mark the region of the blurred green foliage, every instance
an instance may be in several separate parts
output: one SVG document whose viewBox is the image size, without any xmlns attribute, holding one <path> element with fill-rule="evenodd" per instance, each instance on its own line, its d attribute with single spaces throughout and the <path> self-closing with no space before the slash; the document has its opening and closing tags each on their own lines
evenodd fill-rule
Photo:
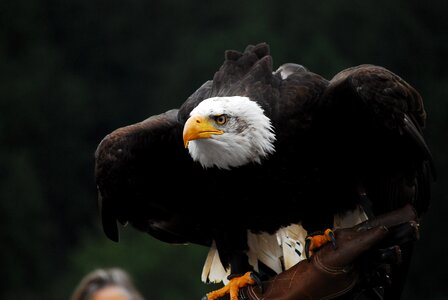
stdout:
<svg viewBox="0 0 448 300">
<path fill-rule="evenodd" d="M 166 1 L 109 1 L 1 0 L 0 5 L 0 264 L 0 299 L 67 299 L 83 275 L 97 267 L 118 266 L 128 270 L 147 299 L 197 299 L 212 288 L 199 280 L 207 249 L 193 245 L 168 245 L 128 228 L 123 229 L 121 243 L 108 241 L 100 229 L 93 175 L 93 154 L 98 143 L 110 131 L 178 106 L 205 81 L 211 78 L 222 62 L 225 49 L 243 50 L 247 44 L 270 43 L 275 68 L 285 62 L 297 62 L 328 78 L 344 68 L 363 63 L 379 64 L 397 73 L 419 90 L 425 99 L 428 116 L 427 133 L 439 173 L 431 209 L 422 224 L 422 234 L 403 299 L 447 299 L 448 243 L 442 227 L 448 209 L 446 177 L 448 152 L 448 69 L 447 1 L 387 0 L 369 1 L 228 1 L 214 2 L 170 0 Z"/>
</svg>

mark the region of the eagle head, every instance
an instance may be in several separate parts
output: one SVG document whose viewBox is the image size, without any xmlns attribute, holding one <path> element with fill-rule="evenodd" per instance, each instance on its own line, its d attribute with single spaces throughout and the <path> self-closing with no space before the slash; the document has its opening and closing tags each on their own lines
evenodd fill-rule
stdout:
<svg viewBox="0 0 448 300">
<path fill-rule="evenodd" d="M 183 140 L 193 160 L 197 161 L 205 168 L 214 166 L 223 169 L 228 169 L 241 166 L 250 163 L 260 163 L 263 158 L 274 152 L 275 133 L 271 121 L 265 114 L 260 105 L 247 97 L 234 96 L 230 97 L 216 97 L 205 99 L 191 111 L 190 115 L 185 124 L 183 132 Z"/>
</svg>

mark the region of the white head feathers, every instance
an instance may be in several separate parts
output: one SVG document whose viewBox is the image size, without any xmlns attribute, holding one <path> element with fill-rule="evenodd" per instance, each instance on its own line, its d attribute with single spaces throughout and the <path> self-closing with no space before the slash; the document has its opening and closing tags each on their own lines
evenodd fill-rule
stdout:
<svg viewBox="0 0 448 300">
<path fill-rule="evenodd" d="M 262 159 L 275 151 L 274 147 L 275 135 L 273 127 L 269 118 L 264 115 L 263 110 L 258 104 L 247 97 L 234 96 L 232 97 L 216 97 L 203 100 L 198 106 L 191 111 L 190 116 L 200 116 L 207 117 L 212 122 L 214 127 L 224 132 L 223 134 L 217 134 L 207 138 L 193 140 L 188 144 L 189 152 L 193 159 L 200 162 L 204 168 L 215 166 L 224 169 L 241 166 L 251 162 L 260 163 Z M 214 119 L 219 116 L 225 116 L 225 122 L 219 124 Z"/>
</svg>

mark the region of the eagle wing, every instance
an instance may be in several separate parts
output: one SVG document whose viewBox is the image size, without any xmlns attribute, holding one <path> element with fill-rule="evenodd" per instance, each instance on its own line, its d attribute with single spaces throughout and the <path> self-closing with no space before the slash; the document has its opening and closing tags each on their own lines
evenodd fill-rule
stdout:
<svg viewBox="0 0 448 300">
<path fill-rule="evenodd" d="M 429 205 L 431 176 L 434 171 L 431 154 L 423 134 L 426 118 L 422 97 L 412 86 L 397 75 L 382 67 L 371 65 L 360 65 L 340 72 L 331 80 L 318 108 L 315 117 L 320 149 L 325 149 L 326 153 L 321 155 L 322 166 L 330 172 L 333 187 L 338 191 L 337 186 L 346 186 L 357 181 L 371 199 L 376 214 L 391 210 L 410 202 L 421 212 L 426 211 Z"/>
<path fill-rule="evenodd" d="M 129 223 L 136 228 L 146 232 L 160 240 L 171 243 L 194 243 L 206 245 L 211 245 L 211 240 L 207 233 L 207 228 L 202 228 L 198 218 L 186 215 L 184 211 L 191 211 L 192 203 L 184 200 L 183 194 L 194 186 L 193 178 L 205 178 L 204 170 L 193 162 L 183 144 L 182 134 L 183 126 L 178 119 L 178 109 L 173 109 L 161 114 L 153 116 L 141 122 L 120 128 L 107 135 L 99 144 L 95 153 L 95 176 L 98 192 L 98 198 L 103 228 L 106 236 L 115 241 L 119 239 L 117 220 L 122 224 Z M 206 95 L 210 88 L 210 82 L 207 82 L 188 99 L 186 103 L 193 103 Z M 173 189 L 173 182 L 177 184 Z"/>
<path fill-rule="evenodd" d="M 424 136 L 426 116 L 422 97 L 412 86 L 397 75 L 382 67 L 371 65 L 362 65 L 341 71 L 332 79 L 321 100 L 315 115 L 315 126 L 319 157 L 318 161 L 327 193 L 323 199 L 333 199 L 325 203 L 336 211 L 344 206 L 348 207 L 356 203 L 362 203 L 367 213 L 375 215 L 394 210 L 408 203 L 413 205 L 421 217 L 426 212 L 430 203 L 430 186 L 435 176 L 431 153 Z M 398 299 L 403 287 L 412 255 L 412 245 L 402 245 L 402 264 L 392 268 L 391 279 L 393 284 L 386 289 L 387 299 Z"/>
</svg>

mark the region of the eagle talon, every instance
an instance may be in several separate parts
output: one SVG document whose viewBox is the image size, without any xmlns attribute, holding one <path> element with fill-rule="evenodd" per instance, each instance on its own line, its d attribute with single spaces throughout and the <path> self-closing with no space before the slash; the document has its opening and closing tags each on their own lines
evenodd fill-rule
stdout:
<svg viewBox="0 0 448 300">
<path fill-rule="evenodd" d="M 261 289 L 261 293 L 263 293 L 263 287 L 262 282 L 260 278 L 255 272 L 251 272 L 250 275 L 250 277 L 254 280 L 256 285 Z"/>
<path fill-rule="evenodd" d="M 330 239 L 332 243 L 333 247 L 333 249 L 336 249 L 337 248 L 336 241 L 334 233 L 331 229 L 327 229 L 326 232 L 326 233 Z M 327 232 L 328 230 L 328 234 Z"/>
<path fill-rule="evenodd" d="M 316 251 L 324 245 L 329 242 L 331 242 L 334 250 L 335 249 L 337 248 L 335 236 L 333 230 L 329 229 L 326 229 L 323 233 L 319 231 L 319 232 L 314 233 L 307 236 L 305 240 L 305 253 L 307 260 L 310 260 L 310 258 L 314 253 Z"/>
<path fill-rule="evenodd" d="M 305 241 L 305 252 L 306 258 L 309 262 L 311 256 L 310 254 L 311 250 L 310 252 L 310 247 L 312 242 L 312 238 L 311 237 L 307 237 Z"/>
<path fill-rule="evenodd" d="M 230 300 L 237 300 L 239 293 L 239 289 L 249 285 L 253 285 L 256 284 L 261 285 L 261 280 L 252 272 L 246 272 L 244 275 L 237 277 L 232 276 L 229 283 L 222 288 L 208 293 L 200 300 L 215 300 L 220 298 L 230 293 Z"/>
</svg>

